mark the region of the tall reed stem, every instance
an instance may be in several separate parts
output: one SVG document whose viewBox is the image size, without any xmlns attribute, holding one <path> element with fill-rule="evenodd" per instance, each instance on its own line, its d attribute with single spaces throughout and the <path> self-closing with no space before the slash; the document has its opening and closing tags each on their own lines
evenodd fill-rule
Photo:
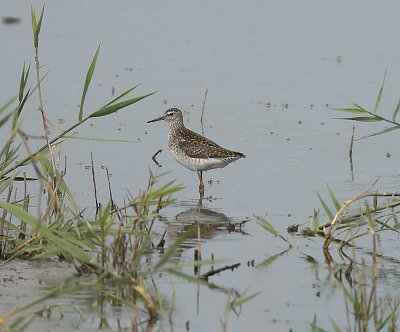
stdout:
<svg viewBox="0 0 400 332">
<path fill-rule="evenodd" d="M 53 174 L 56 174 L 55 170 L 56 168 L 55 162 L 52 149 L 52 143 L 50 143 L 46 118 L 44 111 L 43 100 L 41 88 L 40 70 L 39 51 L 39 37 L 43 15 L 44 13 L 44 8 L 43 6 L 39 21 L 36 21 L 35 11 L 32 8 L 32 25 L 34 37 L 35 59 L 36 68 L 36 72 L 37 88 L 39 100 L 39 110 L 41 114 L 42 124 L 45 138 L 50 157 L 53 170 Z"/>
</svg>

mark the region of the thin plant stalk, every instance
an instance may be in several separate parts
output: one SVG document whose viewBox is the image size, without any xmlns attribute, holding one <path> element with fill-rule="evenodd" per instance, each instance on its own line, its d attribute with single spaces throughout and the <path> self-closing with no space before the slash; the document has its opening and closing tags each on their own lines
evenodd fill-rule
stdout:
<svg viewBox="0 0 400 332">
<path fill-rule="evenodd" d="M 204 129 L 203 125 L 204 126 L 203 122 L 205 107 L 206 100 L 208 92 L 208 87 L 205 92 L 204 98 L 203 101 L 201 116 L 200 123 L 201 121 L 201 127 L 202 133 L 204 136 Z"/>
<path fill-rule="evenodd" d="M 40 72 L 39 49 L 39 36 L 41 28 L 44 12 L 44 7 L 43 5 L 39 20 L 37 22 L 35 11 L 31 6 L 32 26 L 34 37 L 35 59 L 36 69 L 36 73 L 37 87 L 39 102 L 39 110 L 41 114 L 42 124 L 45 138 L 51 161 L 53 172 L 56 168 L 55 162 L 52 149 L 52 143 L 50 143 L 50 139 L 48 133 L 47 121 L 44 110 L 42 92 L 41 85 Z"/>
</svg>

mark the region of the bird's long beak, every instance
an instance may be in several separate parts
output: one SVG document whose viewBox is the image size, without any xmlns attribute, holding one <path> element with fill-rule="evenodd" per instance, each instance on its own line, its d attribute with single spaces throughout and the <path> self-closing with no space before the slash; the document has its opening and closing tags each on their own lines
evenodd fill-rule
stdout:
<svg viewBox="0 0 400 332">
<path fill-rule="evenodd" d="M 164 120 L 164 115 L 162 116 L 149 121 L 147 121 L 147 123 L 156 122 L 157 121 Z"/>
</svg>

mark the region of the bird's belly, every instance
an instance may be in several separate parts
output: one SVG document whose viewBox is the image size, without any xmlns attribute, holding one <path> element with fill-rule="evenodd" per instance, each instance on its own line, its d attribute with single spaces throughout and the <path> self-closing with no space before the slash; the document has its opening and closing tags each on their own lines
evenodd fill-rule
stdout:
<svg viewBox="0 0 400 332">
<path fill-rule="evenodd" d="M 216 158 L 192 158 L 184 155 L 178 154 L 175 152 L 171 151 L 172 154 L 175 160 L 182 165 L 188 169 L 194 171 L 205 171 L 216 168 L 222 168 L 226 166 L 229 162 L 228 163 L 223 160 Z"/>
</svg>

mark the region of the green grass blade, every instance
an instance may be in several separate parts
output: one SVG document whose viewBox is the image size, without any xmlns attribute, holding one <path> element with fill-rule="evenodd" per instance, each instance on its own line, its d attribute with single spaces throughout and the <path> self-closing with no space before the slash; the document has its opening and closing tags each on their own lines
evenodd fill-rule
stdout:
<svg viewBox="0 0 400 332">
<path fill-rule="evenodd" d="M 358 114 L 368 113 L 365 109 L 359 108 L 337 108 L 333 110 L 344 112 Z"/>
<path fill-rule="evenodd" d="M 92 137 L 74 136 L 63 136 L 63 138 L 68 139 L 79 139 L 88 141 L 103 142 L 120 142 L 131 143 L 135 142 L 135 141 L 120 139 L 105 138 L 97 137 Z"/>
<path fill-rule="evenodd" d="M 135 89 L 139 86 L 139 84 L 129 89 L 115 98 L 105 105 L 106 106 L 108 106 L 112 104 L 121 99 L 129 94 Z"/>
<path fill-rule="evenodd" d="M 262 227 L 270 233 L 275 236 L 280 236 L 279 232 L 265 219 L 259 216 L 256 216 L 256 218 L 260 226 Z"/>
<path fill-rule="evenodd" d="M 35 11 L 31 5 L 31 16 L 32 28 L 34 36 L 34 47 L 37 48 L 38 48 L 39 35 L 40 33 L 42 22 L 43 17 L 44 13 L 44 5 L 42 8 L 41 14 L 38 22 L 36 19 L 36 15 Z"/>
<path fill-rule="evenodd" d="M 14 113 L 15 112 L 10 112 L 10 113 L 6 115 L 6 116 L 1 119 L 0 120 L 0 128 L 5 124 Z"/>
<path fill-rule="evenodd" d="M 15 110 L 13 117 L 12 128 L 13 129 L 16 127 L 17 121 L 20 115 L 25 104 L 31 93 L 31 89 L 30 89 L 25 93 L 26 84 L 27 82 L 30 70 L 30 65 L 29 65 L 27 70 L 24 62 L 23 69 L 21 75 L 20 82 L 18 98 L 19 102 L 18 106 Z"/>
<path fill-rule="evenodd" d="M 21 112 L 27 100 L 31 94 L 30 95 L 31 90 L 29 88 L 25 95 L 23 99 L 22 99 L 18 108 L 19 108 L 19 112 L 18 117 Z"/>
<path fill-rule="evenodd" d="M 28 98 L 29 98 L 31 94 L 30 88 L 20 102 L 18 106 L 13 113 L 13 117 L 12 128 L 13 130 L 15 128 L 17 124 L 17 120 L 18 120 L 25 104 Z"/>
<path fill-rule="evenodd" d="M 371 113 L 369 112 L 365 109 L 365 108 L 354 102 L 351 103 L 357 108 L 367 113 Z"/>
<path fill-rule="evenodd" d="M 338 119 L 345 120 L 349 120 L 361 122 L 378 122 L 383 121 L 383 119 L 378 117 L 372 116 L 363 116 L 365 117 L 360 116 L 360 117 L 341 118 L 335 118 Z"/>
<path fill-rule="evenodd" d="M 0 223 L 4 223 L 4 225 L 7 229 L 12 231 L 16 233 L 16 234 L 21 233 L 25 235 L 27 238 L 29 235 L 29 233 L 27 231 L 23 230 L 18 226 L 13 224 L 13 223 L 8 221 L 8 220 L 1 218 L 0 219 Z"/>
<path fill-rule="evenodd" d="M 328 192 L 330 196 L 332 202 L 337 212 L 338 211 L 339 211 L 341 207 L 341 205 L 333 192 L 329 186 L 328 184 L 327 186 Z"/>
<path fill-rule="evenodd" d="M 323 206 L 325 212 L 330 220 L 333 220 L 334 219 L 334 215 L 325 202 L 319 193 L 317 191 L 317 195 L 320 201 L 322 206 Z"/>
<path fill-rule="evenodd" d="M 37 24 L 36 21 L 36 16 L 35 11 L 32 5 L 31 6 L 31 22 L 33 33 L 36 29 Z"/>
<path fill-rule="evenodd" d="M 179 184 L 174 184 L 174 180 L 166 184 L 153 189 L 148 193 L 148 197 L 152 198 L 150 199 L 158 200 L 160 196 L 161 197 L 167 197 L 170 195 L 183 189 L 183 186 Z"/>
<path fill-rule="evenodd" d="M 356 141 L 358 141 L 367 138 L 375 136 L 378 136 L 395 130 L 400 129 L 400 126 L 396 125 L 391 127 L 390 127 L 383 130 L 366 135 L 360 138 L 357 138 Z"/>
<path fill-rule="evenodd" d="M 87 92 L 91 82 L 96 65 L 99 52 L 100 48 L 100 45 L 99 45 L 92 60 L 91 64 L 89 68 L 86 76 L 83 90 L 81 99 L 79 115 L 78 119 L 80 123 L 81 122 L 83 118 L 84 104 Z"/>
<path fill-rule="evenodd" d="M 246 289 L 236 300 L 235 302 L 234 300 L 234 305 L 240 306 L 241 305 L 251 300 L 260 294 L 262 293 L 260 291 L 255 293 L 253 293 L 249 295 L 247 295 L 249 289 Z"/>
<path fill-rule="evenodd" d="M 281 253 L 279 253 L 271 256 L 264 260 L 260 263 L 256 265 L 256 268 L 265 268 L 272 264 L 275 260 L 281 256 Z M 286 253 L 286 250 L 285 251 Z"/>
<path fill-rule="evenodd" d="M 38 85 L 37 85 L 32 89 L 28 89 L 28 90 L 23 98 L 19 98 L 19 104 L 15 111 L 13 119 L 12 127 L 13 129 L 17 126 L 17 121 L 28 98 L 32 97 L 31 96 L 35 91 L 38 87 Z M 23 94 L 26 84 L 28 77 L 28 76 L 30 69 L 30 64 L 28 68 L 28 69 L 25 73 L 25 77 L 23 81 L 20 85 L 19 95 Z M 40 79 L 40 83 L 47 77 L 48 73 L 48 72 Z"/>
<path fill-rule="evenodd" d="M 9 140 L 0 152 L 0 158 L 2 158 L 0 162 L 0 174 L 2 171 L 2 175 L 5 175 L 4 168 L 8 167 L 13 161 L 19 157 L 18 153 L 17 153 L 22 143 L 15 147 L 16 148 L 11 147 L 12 140 Z"/>
<path fill-rule="evenodd" d="M 280 238 L 284 241 L 291 247 L 293 246 L 290 242 L 273 227 L 268 221 L 263 218 L 259 216 L 255 216 L 258 222 L 258 224 L 270 233 Z"/>
<path fill-rule="evenodd" d="M 131 105 L 145 98 L 154 94 L 156 92 L 154 92 L 142 96 L 130 99 L 120 102 L 105 106 L 101 108 L 97 111 L 89 115 L 89 118 L 100 117 L 106 116 L 110 114 L 114 113 L 121 109 Z"/>
<path fill-rule="evenodd" d="M 15 96 L 8 101 L 2 106 L 0 108 L 0 114 L 6 110 L 17 98 L 17 96 Z"/>
<path fill-rule="evenodd" d="M 397 104 L 397 105 L 392 117 L 392 119 L 394 122 L 396 118 L 398 113 L 400 110 L 400 97 L 399 100 Z"/>
<path fill-rule="evenodd" d="M 30 69 L 30 65 L 29 65 L 27 70 L 25 70 L 25 64 L 24 62 L 23 69 L 23 70 L 21 74 L 19 92 L 19 102 L 21 103 L 23 99 L 24 92 L 29 74 Z"/>
<path fill-rule="evenodd" d="M 37 24 L 36 31 L 37 29 L 37 34 L 39 37 L 39 34 L 41 29 L 42 21 L 44 13 L 44 11 L 45 7 L 43 5 L 41 13 L 39 20 Z"/>
<path fill-rule="evenodd" d="M 383 92 L 386 76 L 386 70 L 385 70 L 383 82 L 378 94 L 375 104 L 373 112 L 376 113 L 378 110 L 379 106 L 381 102 Z"/>
</svg>

